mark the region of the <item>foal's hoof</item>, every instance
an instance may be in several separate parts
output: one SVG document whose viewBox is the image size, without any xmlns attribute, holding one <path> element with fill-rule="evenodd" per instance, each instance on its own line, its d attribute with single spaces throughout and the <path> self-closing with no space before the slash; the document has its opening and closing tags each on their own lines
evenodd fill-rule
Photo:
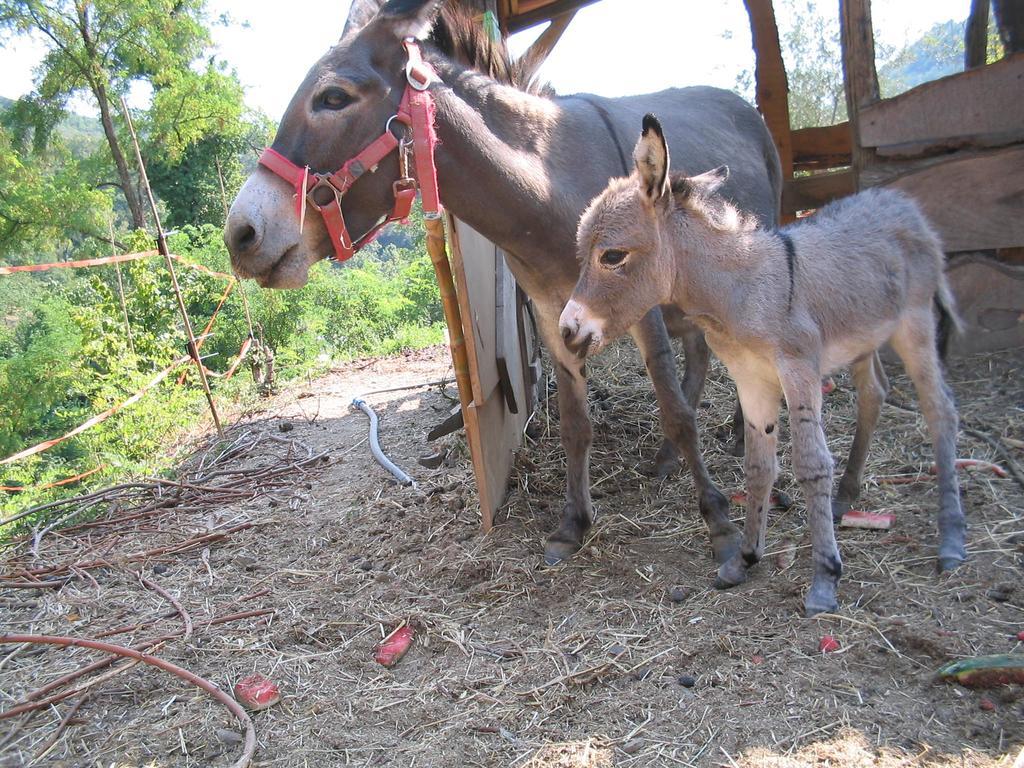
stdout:
<svg viewBox="0 0 1024 768">
<path fill-rule="evenodd" d="M 742 429 L 736 433 L 736 434 L 729 450 L 732 456 L 737 457 L 743 457 L 745 453 L 745 441 Z"/>
<path fill-rule="evenodd" d="M 662 479 L 670 476 L 678 471 L 681 465 L 678 452 L 673 444 L 669 440 L 664 440 L 655 457 L 651 460 L 642 463 L 640 470 L 646 476 Z"/>
<path fill-rule="evenodd" d="M 838 611 L 838 603 L 836 597 L 835 586 L 826 581 L 813 583 L 805 599 L 805 616 L 810 617 L 823 613 L 832 613 Z"/>
</svg>

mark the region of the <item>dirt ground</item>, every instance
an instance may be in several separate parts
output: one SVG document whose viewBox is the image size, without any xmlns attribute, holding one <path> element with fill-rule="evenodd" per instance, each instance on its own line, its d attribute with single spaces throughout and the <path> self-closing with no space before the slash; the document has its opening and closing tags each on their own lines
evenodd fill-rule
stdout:
<svg viewBox="0 0 1024 768">
<path fill-rule="evenodd" d="M 436 386 L 368 396 L 381 418 L 381 442 L 417 485 L 399 488 L 368 455 L 366 417 L 348 406 L 357 393 L 442 379 L 449 368 L 445 349 L 347 365 L 326 377 L 288 389 L 230 428 L 227 445 L 207 439 L 181 467 L 184 479 L 204 471 L 250 473 L 254 489 L 247 497 L 169 505 L 158 516 L 60 532 L 22 542 L 4 556 L 7 583 L 38 565 L 79 563 L 56 588 L 0 588 L 4 631 L 92 637 L 123 628 L 108 641 L 130 646 L 181 629 L 183 619 L 165 597 L 141 583 L 132 568 L 176 599 L 195 627 L 190 639 L 169 638 L 153 652 L 229 690 L 239 678 L 256 671 L 281 684 L 282 702 L 253 716 L 258 740 L 256 766 L 513 766 L 517 768 L 604 768 L 608 766 L 1011 766 L 1024 743 L 1024 690 L 1019 686 L 978 692 L 933 679 L 936 667 L 966 655 L 1024 652 L 1015 635 L 1024 629 L 1024 493 L 1014 480 L 982 471 L 960 472 L 969 525 L 970 562 L 952 575 L 935 575 L 935 494 L 931 480 L 893 484 L 887 478 L 927 471 L 931 455 L 912 389 L 892 365 L 893 387 L 868 465 L 862 508 L 896 513 L 893 531 L 839 530 L 845 569 L 838 615 L 807 619 L 800 612 L 810 574 L 809 539 L 782 439 L 782 485 L 796 504 L 771 516 L 767 556 L 748 583 L 727 593 L 712 589 L 714 567 L 687 473 L 656 480 L 641 471 L 660 441 L 652 393 L 633 348 L 620 344 L 594 361 L 592 482 L 599 517 L 585 548 L 567 565 L 544 567 L 541 549 L 560 512 L 564 478 L 553 387 L 548 384 L 516 466 L 509 498 L 491 534 L 480 535 L 471 470 L 462 440 L 446 437 L 447 463 L 431 471 L 416 462 L 431 450 L 423 434 L 449 412 L 453 390 Z M 181 680 L 140 664 L 33 715 L 0 720 L 0 766 L 229 766 L 242 754 L 238 724 L 221 704 Z M 1006 463 L 989 443 L 966 430 L 990 434 L 1019 463 L 1024 456 L 1024 350 L 955 361 L 949 376 L 963 415 L 959 455 Z M 7 710 L 29 692 L 101 655 L 84 649 L 0 646 L 0 709 Z M 732 413 L 731 384 L 716 367 L 699 413 L 711 473 L 728 494 L 740 488 L 740 461 L 729 453 L 724 429 Z M 852 437 L 854 395 L 848 377 L 840 376 L 826 406 L 829 443 L 841 464 Z M 374 645 L 403 620 L 416 629 L 413 647 L 392 670 L 374 662 Z M 255 467 L 304 455 L 299 448 L 330 457 L 265 481 Z M 184 551 L 131 557 L 192 536 L 226 531 Z M 211 625 L 209 619 L 245 610 L 264 614 Z M 838 653 L 818 652 L 824 634 L 837 638 Z M 81 704 L 51 747 L 47 742 L 76 703 Z M 116 522 L 125 512 L 113 502 L 106 514 Z"/>
</svg>

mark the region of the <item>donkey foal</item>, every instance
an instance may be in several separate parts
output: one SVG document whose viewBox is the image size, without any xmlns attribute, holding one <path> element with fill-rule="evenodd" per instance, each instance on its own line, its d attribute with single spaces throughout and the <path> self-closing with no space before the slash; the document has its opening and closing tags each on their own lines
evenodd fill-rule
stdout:
<svg viewBox="0 0 1024 768">
<path fill-rule="evenodd" d="M 559 320 L 566 346 L 581 357 L 597 351 L 658 304 L 675 304 L 704 330 L 708 343 L 735 379 L 745 419 L 746 520 L 741 550 L 719 568 L 716 586 L 726 588 L 742 583 L 763 554 L 769 496 L 776 476 L 777 421 L 781 397 L 786 397 L 791 427 L 793 468 L 806 498 L 812 538 L 813 580 L 805 602 L 807 615 L 834 610 L 842 565 L 835 538 L 830 500 L 834 468 L 821 425 L 821 376 L 838 367 L 851 365 L 858 394 L 858 417 L 854 441 L 834 507 L 839 513 L 857 498 L 866 453 L 888 385 L 876 352 L 887 341 L 902 359 L 916 388 L 934 448 L 940 494 L 938 563 L 941 570 L 956 568 L 965 558 L 965 524 L 954 465 L 957 414 L 942 377 L 936 343 L 934 309 L 954 323 L 958 322 L 945 276 L 940 242 L 914 202 L 900 192 L 875 188 L 827 206 L 806 222 L 774 232 L 760 229 L 714 192 L 729 175 L 725 167 L 694 177 L 669 177 L 668 149 L 659 123 L 649 114 L 633 154 L 637 172 L 627 179 L 614 179 L 583 213 L 578 231 L 579 281 Z"/>
</svg>

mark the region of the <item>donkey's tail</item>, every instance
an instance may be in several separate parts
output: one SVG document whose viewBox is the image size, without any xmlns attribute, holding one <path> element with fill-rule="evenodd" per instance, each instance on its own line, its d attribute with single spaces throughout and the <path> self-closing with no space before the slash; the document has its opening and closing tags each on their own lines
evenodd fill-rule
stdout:
<svg viewBox="0 0 1024 768">
<path fill-rule="evenodd" d="M 956 308 L 955 301 L 946 276 L 942 273 L 934 299 L 938 317 L 936 342 L 940 357 L 944 362 L 947 357 L 952 340 L 964 333 L 964 324 Z"/>
</svg>

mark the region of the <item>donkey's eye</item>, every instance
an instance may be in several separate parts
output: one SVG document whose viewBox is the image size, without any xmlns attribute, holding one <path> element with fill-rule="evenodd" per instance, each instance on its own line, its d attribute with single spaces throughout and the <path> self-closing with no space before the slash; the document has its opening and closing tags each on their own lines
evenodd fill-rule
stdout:
<svg viewBox="0 0 1024 768">
<path fill-rule="evenodd" d="M 601 264 L 605 266 L 616 266 L 622 263 L 628 255 L 628 251 L 617 249 L 610 249 L 603 252 L 600 257 Z"/>
<path fill-rule="evenodd" d="M 315 106 L 320 109 L 339 110 L 344 108 L 352 103 L 353 99 L 350 95 L 340 88 L 329 88 L 321 93 L 316 100 Z"/>
</svg>

